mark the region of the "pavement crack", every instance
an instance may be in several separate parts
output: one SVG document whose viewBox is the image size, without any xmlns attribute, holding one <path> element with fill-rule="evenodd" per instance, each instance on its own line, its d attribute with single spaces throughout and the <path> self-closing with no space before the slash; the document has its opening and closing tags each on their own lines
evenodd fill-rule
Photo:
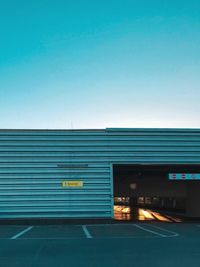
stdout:
<svg viewBox="0 0 200 267">
<path fill-rule="evenodd" d="M 39 258 L 40 254 L 43 249 L 45 245 L 45 243 L 41 245 L 40 245 L 36 252 L 36 253 L 30 266 L 30 267 L 34 267 L 34 266 L 37 262 Z"/>
</svg>

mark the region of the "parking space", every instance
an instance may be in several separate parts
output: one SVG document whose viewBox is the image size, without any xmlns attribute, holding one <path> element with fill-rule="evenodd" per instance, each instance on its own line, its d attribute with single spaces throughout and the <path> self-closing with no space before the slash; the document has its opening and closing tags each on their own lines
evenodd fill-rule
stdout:
<svg viewBox="0 0 200 267">
<path fill-rule="evenodd" d="M 5 267 L 35 267 L 56 266 L 60 267 L 69 266 L 76 267 L 80 266 L 111 267 L 119 267 L 123 266 L 127 267 L 140 266 L 170 267 L 181 266 L 200 267 L 200 229 L 199 224 L 189 223 L 176 224 L 174 223 L 134 223 L 132 224 L 97 224 L 75 225 L 19 226 L 0 226 L 0 266 Z"/>
<path fill-rule="evenodd" d="M 116 225 L 91 225 L 87 226 L 87 227 L 93 238 L 136 238 L 144 237 L 153 235 L 150 232 L 150 234 L 139 229 L 139 230 L 131 224 L 129 225 L 120 225 L 114 224 Z"/>
<path fill-rule="evenodd" d="M 154 224 L 140 224 L 103 224 L 81 225 L 59 225 L 25 226 L 0 226 L 0 239 L 12 239 L 10 240 L 19 239 L 42 239 L 47 240 L 52 239 L 83 239 L 87 238 L 94 239 L 100 239 L 125 238 L 141 238 L 176 237 L 180 234 L 169 229 L 170 228 L 167 224 L 164 228 Z"/>
<path fill-rule="evenodd" d="M 112 225 L 88 225 L 87 227 L 93 238 L 145 238 L 166 237 L 171 237 L 178 236 L 178 233 L 173 232 L 169 230 L 162 228 L 158 226 L 147 224 L 116 224 Z"/>
<path fill-rule="evenodd" d="M 19 237 L 21 238 L 34 239 L 58 239 L 77 238 L 85 238 L 85 234 L 81 226 L 75 225 L 71 225 L 63 226 L 65 225 L 52 226 L 48 226 L 42 225 L 44 226 L 35 226 L 30 229 L 31 228 L 25 228 L 28 229 L 26 230 L 31 229 Z"/>
</svg>

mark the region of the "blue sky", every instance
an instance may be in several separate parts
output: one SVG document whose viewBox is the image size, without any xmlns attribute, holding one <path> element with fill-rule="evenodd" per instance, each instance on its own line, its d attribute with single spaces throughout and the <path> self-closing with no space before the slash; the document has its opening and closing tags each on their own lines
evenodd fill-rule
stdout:
<svg viewBox="0 0 200 267">
<path fill-rule="evenodd" d="M 170 0 L 100 0 L 55 0 L 1 0 L 0 5 L 0 128 L 95 128 L 118 127 L 167 127 L 200 128 L 200 1 Z"/>
</svg>

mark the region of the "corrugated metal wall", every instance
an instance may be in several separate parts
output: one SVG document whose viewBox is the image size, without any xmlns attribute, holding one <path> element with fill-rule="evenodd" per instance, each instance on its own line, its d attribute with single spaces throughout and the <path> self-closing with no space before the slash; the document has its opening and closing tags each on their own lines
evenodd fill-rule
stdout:
<svg viewBox="0 0 200 267">
<path fill-rule="evenodd" d="M 82 217 L 86 218 L 95 217 L 109 217 L 113 216 L 112 176 L 111 163 L 154 163 L 200 164 L 200 130 L 168 129 L 107 129 L 105 130 L 0 130 L 0 218 L 67 218 Z M 68 180 L 80 180 L 84 181 L 84 188 L 62 188 L 62 182 Z"/>
</svg>

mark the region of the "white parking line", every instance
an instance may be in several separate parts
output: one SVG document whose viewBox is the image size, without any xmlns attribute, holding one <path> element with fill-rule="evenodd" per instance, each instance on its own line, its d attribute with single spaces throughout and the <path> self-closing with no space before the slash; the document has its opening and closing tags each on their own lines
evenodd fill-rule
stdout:
<svg viewBox="0 0 200 267">
<path fill-rule="evenodd" d="M 173 231 L 165 229 L 166 228 L 156 226 L 154 225 L 149 225 L 150 227 L 157 228 L 158 229 L 169 233 L 173 235 L 168 236 L 168 235 L 165 237 L 172 237 L 179 236 L 179 234 Z"/>
<path fill-rule="evenodd" d="M 150 230 L 142 226 L 135 224 L 131 225 L 134 226 L 147 232 L 148 232 L 152 233 L 161 237 L 168 237 L 166 235 L 159 233 L 155 231 Z"/>
<path fill-rule="evenodd" d="M 16 239 L 21 236 L 25 233 L 29 231 L 34 227 L 32 226 L 29 227 L 15 235 L 10 238 L 11 239 Z"/>
<path fill-rule="evenodd" d="M 89 231 L 88 230 L 86 226 L 87 225 L 82 225 L 82 228 L 87 238 L 93 238 Z"/>
</svg>

